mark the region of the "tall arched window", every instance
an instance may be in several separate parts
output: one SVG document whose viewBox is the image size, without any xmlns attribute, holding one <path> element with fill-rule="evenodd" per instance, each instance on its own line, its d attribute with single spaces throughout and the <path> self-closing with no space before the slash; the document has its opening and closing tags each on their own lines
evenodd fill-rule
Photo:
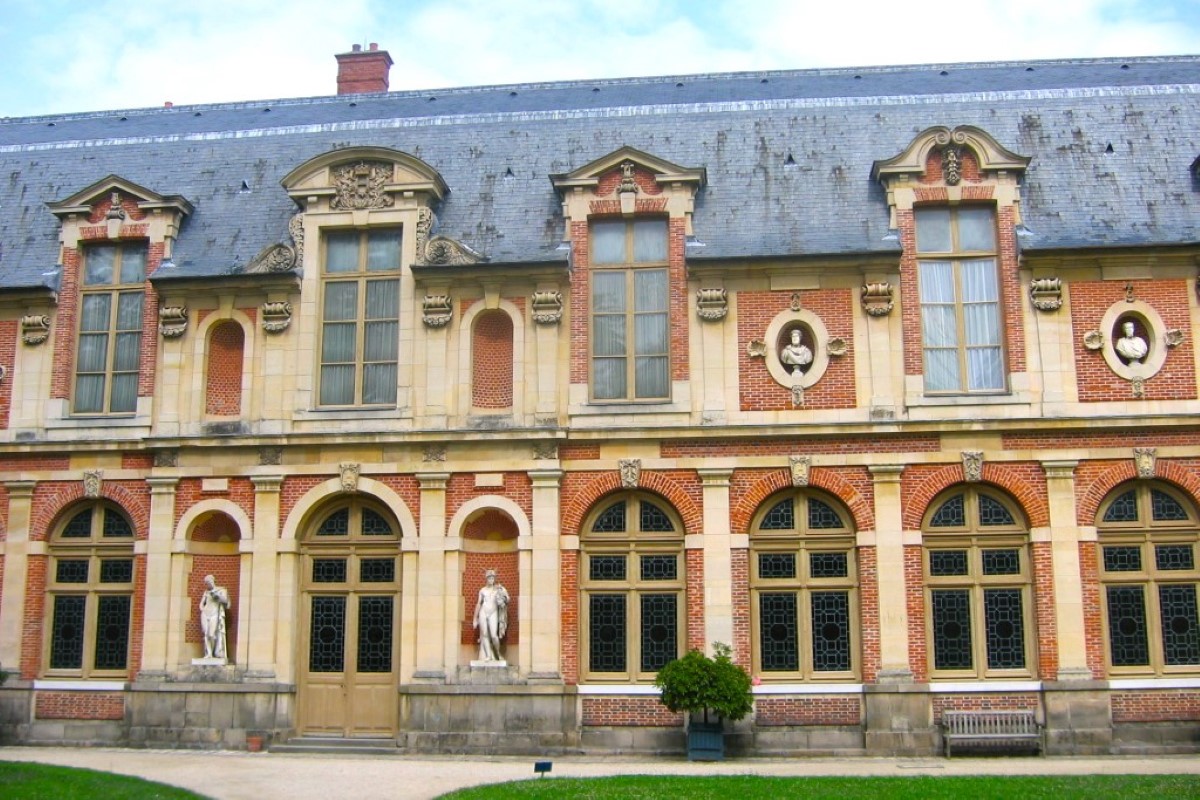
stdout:
<svg viewBox="0 0 1200 800">
<path fill-rule="evenodd" d="M 584 672 L 588 679 L 599 681 L 648 681 L 668 662 L 683 654 L 685 611 L 683 541 L 683 525 L 674 510 L 663 499 L 642 493 L 629 493 L 601 500 L 583 524 L 583 562 L 581 566 L 583 651 L 585 655 Z"/>
<path fill-rule="evenodd" d="M 134 528 L 123 511 L 109 503 L 95 503 L 69 512 L 51 537 L 48 587 L 49 634 L 46 638 L 45 671 L 46 676 L 81 677 L 117 677 L 126 675 L 128 668 L 134 577 Z"/>
<path fill-rule="evenodd" d="M 774 496 L 764 503 L 752 527 L 751 581 L 755 671 L 767 678 L 854 679 L 859 673 L 858 593 L 854 535 L 849 512 L 836 500 L 813 492 L 794 491 Z"/>
<path fill-rule="evenodd" d="M 941 495 L 931 504 L 923 523 L 928 636 L 931 643 L 931 672 L 936 677 L 1019 677 L 1032 675 L 1034 661 L 1032 650 L 1036 637 L 1032 630 L 1031 573 L 1028 530 L 1019 507 L 1005 496 L 985 488 L 957 487 Z"/>
<path fill-rule="evenodd" d="M 1197 588 L 1200 577 L 1196 564 L 1196 548 L 1200 527 L 1194 503 L 1176 489 L 1159 483 L 1141 482 L 1119 486 L 1100 506 L 1097 522 L 1100 541 L 1099 570 L 1104 592 L 1103 608 L 1109 667 L 1114 674 L 1171 674 L 1200 671 L 1200 620 L 1197 608 Z"/>
</svg>

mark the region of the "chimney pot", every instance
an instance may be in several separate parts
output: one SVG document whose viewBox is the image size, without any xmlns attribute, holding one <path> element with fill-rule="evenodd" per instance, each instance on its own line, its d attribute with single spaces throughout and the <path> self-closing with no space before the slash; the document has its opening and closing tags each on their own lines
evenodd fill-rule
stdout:
<svg viewBox="0 0 1200 800">
<path fill-rule="evenodd" d="M 164 107 L 167 108 L 172 108 L 173 106 L 173 102 L 171 101 L 165 101 L 164 103 Z"/>
<path fill-rule="evenodd" d="M 337 95 L 385 92 L 389 89 L 389 71 L 394 62 L 386 50 L 380 50 L 377 43 L 371 43 L 368 50 L 364 51 L 361 45 L 353 45 L 351 52 L 338 54 L 335 57 L 338 63 Z"/>
</svg>

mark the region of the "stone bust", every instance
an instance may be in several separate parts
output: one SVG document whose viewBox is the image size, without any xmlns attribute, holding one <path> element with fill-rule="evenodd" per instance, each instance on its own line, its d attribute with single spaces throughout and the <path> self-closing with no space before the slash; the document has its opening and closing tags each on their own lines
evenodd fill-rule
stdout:
<svg viewBox="0 0 1200 800">
<path fill-rule="evenodd" d="M 780 353 L 780 361 L 786 366 L 793 375 L 801 375 L 813 360 L 812 350 L 801 342 L 801 331 L 797 328 L 793 328 L 790 334 L 790 343 L 783 348 Z"/>
<path fill-rule="evenodd" d="M 1123 336 L 1117 339 L 1114 346 L 1118 354 L 1131 363 L 1140 363 L 1146 356 L 1148 352 L 1148 345 L 1145 339 L 1136 334 L 1134 322 L 1127 319 L 1121 325 Z"/>
</svg>

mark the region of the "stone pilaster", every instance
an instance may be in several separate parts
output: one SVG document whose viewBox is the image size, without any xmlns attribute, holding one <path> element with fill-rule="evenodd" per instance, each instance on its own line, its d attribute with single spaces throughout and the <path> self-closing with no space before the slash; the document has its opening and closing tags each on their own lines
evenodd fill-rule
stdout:
<svg viewBox="0 0 1200 800">
<path fill-rule="evenodd" d="M 457 609 L 459 598 L 448 595 L 446 545 L 446 487 L 450 474 L 445 472 L 417 474 L 421 494 L 416 587 L 416 599 L 419 616 L 416 632 L 416 660 L 414 678 L 421 680 L 445 681 L 448 667 L 447 648 L 453 645 L 457 654 L 457 644 L 447 630 L 447 625 L 452 624 L 455 615 L 446 613 L 452 602 Z"/>
<path fill-rule="evenodd" d="M 734 644 L 731 548 L 733 544 L 730 526 L 730 508 L 729 491 L 732 468 L 706 468 L 697 470 L 702 480 L 705 629 L 708 641 Z M 742 547 L 748 547 L 748 536 L 737 537 L 746 540 L 737 544 Z M 749 663 L 749 654 L 739 654 L 745 661 Z"/>
<path fill-rule="evenodd" d="M 21 654 L 20 650 L 23 640 L 23 615 L 26 603 L 29 538 L 33 492 L 36 485 L 36 481 L 11 481 L 5 483 L 9 495 L 8 524 L 4 546 L 4 578 L 0 600 L 0 667 L 8 672 L 17 672 L 20 668 Z"/>
<path fill-rule="evenodd" d="M 279 608 L 279 540 L 281 475 L 251 476 L 255 497 L 253 531 L 243 531 L 242 553 L 249 544 L 249 565 L 247 570 L 244 556 L 242 577 L 244 586 L 238 611 L 240 638 L 243 643 L 248 676 L 266 679 L 275 677 L 279 671 L 276 662 L 277 620 L 284 616 L 293 617 Z M 278 662 L 290 664 L 294 660 L 293 656 Z M 296 631 L 293 623 L 290 638 L 294 640 Z"/>
<path fill-rule="evenodd" d="M 175 524 L 174 513 L 178 478 L 172 477 L 148 478 L 151 498 L 149 533 L 147 544 L 144 625 L 141 666 L 144 674 L 165 674 L 168 668 L 168 655 L 174 639 L 182 639 L 184 632 L 170 627 L 171 608 L 182 601 L 173 595 L 179 593 L 186 594 L 186 587 L 173 585 L 171 564 Z"/>
<path fill-rule="evenodd" d="M 560 567 L 560 539 L 559 530 L 561 469 L 529 471 L 532 484 L 532 515 L 529 551 L 522 551 L 522 587 L 529 587 L 521 605 L 521 664 L 530 679 L 561 681 L 559 661 L 561 628 Z M 524 573 L 526 553 L 529 561 L 528 574 Z"/>
</svg>

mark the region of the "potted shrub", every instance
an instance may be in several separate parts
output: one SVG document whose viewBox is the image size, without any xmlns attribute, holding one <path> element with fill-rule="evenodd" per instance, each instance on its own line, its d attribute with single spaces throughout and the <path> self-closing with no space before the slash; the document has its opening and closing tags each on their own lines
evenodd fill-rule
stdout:
<svg viewBox="0 0 1200 800">
<path fill-rule="evenodd" d="M 740 720 L 752 710 L 751 679 L 745 670 L 731 661 L 731 647 L 717 641 L 713 646 L 714 657 L 710 658 L 700 651 L 694 650 L 664 666 L 658 673 L 655 683 L 661 690 L 660 700 L 672 712 L 688 713 L 688 760 L 721 760 L 724 755 L 723 720 Z M 693 718 L 698 714 L 704 715 L 702 721 Z"/>
</svg>

